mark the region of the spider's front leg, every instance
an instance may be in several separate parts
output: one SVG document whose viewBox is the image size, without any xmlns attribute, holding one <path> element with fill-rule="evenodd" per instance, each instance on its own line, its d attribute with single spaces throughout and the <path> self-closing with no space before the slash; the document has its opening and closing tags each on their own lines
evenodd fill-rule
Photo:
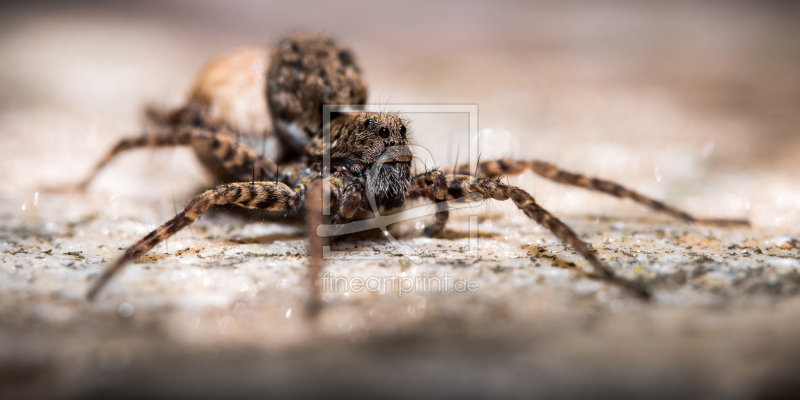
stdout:
<svg viewBox="0 0 800 400">
<path fill-rule="evenodd" d="M 438 170 L 432 170 L 416 176 L 412 178 L 412 182 L 408 197 L 409 198 L 424 197 L 432 200 L 436 203 L 447 201 L 448 184 L 444 173 Z M 424 234 L 429 237 L 441 234 L 442 231 L 449 218 L 449 211 L 446 209 L 437 213 L 434 223 L 425 228 Z"/>
<path fill-rule="evenodd" d="M 81 191 L 85 190 L 103 168 L 121 153 L 125 151 L 141 148 L 146 148 L 191 145 L 211 163 L 220 168 L 228 181 L 274 180 L 277 168 L 274 162 L 261 156 L 254 150 L 243 144 L 239 143 L 233 135 L 216 132 L 205 129 L 186 126 L 179 126 L 160 133 L 143 135 L 120 140 L 112 149 L 75 188 Z"/>
<path fill-rule="evenodd" d="M 627 198 L 644 205 L 656 211 L 662 212 L 690 223 L 695 223 L 715 225 L 740 225 L 749 226 L 749 221 L 742 219 L 697 218 L 683 211 L 624 187 L 616 183 L 562 170 L 554 165 L 543 161 L 534 160 L 530 161 L 521 160 L 517 161 L 493 160 L 478 164 L 475 175 L 496 178 L 502 175 L 520 174 L 526 170 L 530 170 L 539 175 L 554 182 L 576 186 L 608 194 L 623 199 Z M 471 171 L 467 163 L 456 168 L 457 174 L 469 175 Z"/>
<path fill-rule="evenodd" d="M 495 179 L 465 175 L 447 176 L 447 200 L 454 200 L 475 192 L 480 193 L 486 199 L 492 199 L 500 201 L 511 199 L 519 209 L 532 219 L 549 230 L 563 242 L 573 247 L 585 259 L 590 263 L 599 276 L 613 283 L 633 291 L 638 295 L 644 298 L 649 298 L 650 292 L 642 285 L 616 276 L 613 271 L 599 260 L 591 249 L 578 236 L 571 228 L 536 203 L 531 195 L 522 189 L 502 183 L 499 179 Z"/>
<path fill-rule="evenodd" d="M 151 249 L 195 221 L 213 205 L 233 204 L 241 207 L 271 211 L 289 211 L 297 209 L 303 205 L 305 186 L 301 183 L 295 190 L 282 183 L 270 182 L 247 182 L 222 185 L 198 195 L 186 205 L 183 211 L 127 249 L 122 257 L 107 266 L 100 276 L 96 279 L 87 293 L 89 300 L 93 299 L 108 281 L 127 264 L 134 262 Z"/>
<path fill-rule="evenodd" d="M 319 179 L 310 183 L 309 187 L 306 191 L 306 200 L 307 223 L 309 239 L 309 256 L 307 276 L 307 280 L 309 287 L 309 294 L 305 308 L 306 316 L 313 319 L 318 315 L 322 308 L 322 289 L 320 281 L 324 265 L 323 254 L 323 247 L 326 243 L 326 238 L 320 237 L 316 232 L 317 227 L 323 223 L 323 201 L 324 191 L 323 186 L 325 181 Z"/>
</svg>

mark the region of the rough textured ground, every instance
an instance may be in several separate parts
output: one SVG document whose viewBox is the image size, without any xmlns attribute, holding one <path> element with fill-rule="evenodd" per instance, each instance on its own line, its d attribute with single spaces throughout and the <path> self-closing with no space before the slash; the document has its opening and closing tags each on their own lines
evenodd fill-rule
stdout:
<svg viewBox="0 0 800 400">
<path fill-rule="evenodd" d="M 796 8 L 682 4 L 638 6 L 627 4 L 527 5 L 453 4 L 396 6 L 356 3 L 336 6 L 249 4 L 233 9 L 211 4 L 174 2 L 160 8 L 154 3 L 112 9 L 91 3 L 62 10 L 52 5 L 3 11 L 0 27 L 0 301 L 0 398 L 140 397 L 309 396 L 313 395 L 565 397 L 569 396 L 749 398 L 782 395 L 797 388 L 800 323 L 800 196 L 799 159 L 800 44 Z M 364 64 L 374 103 L 478 103 L 485 156 L 538 157 L 577 171 L 618 181 L 703 217 L 749 217 L 754 227 L 730 229 L 687 225 L 626 202 L 552 184 L 529 174 L 509 180 L 535 193 L 537 200 L 570 224 L 621 275 L 650 282 L 656 297 L 646 304 L 590 276 L 582 259 L 511 207 L 498 203 L 455 214 L 443 240 L 420 236 L 425 219 L 401 223 L 392 232 L 424 256 L 418 265 L 396 255 L 381 235 L 354 237 L 333 247 L 383 259 L 352 260 L 336 254 L 326 267 L 336 277 L 447 277 L 477 282 L 477 291 L 328 291 L 321 320 L 312 325 L 303 320 L 305 253 L 302 225 L 249 219 L 215 211 L 129 267 L 93 304 L 83 300 L 87 282 L 123 249 L 167 219 L 198 190 L 214 183 L 187 149 L 126 154 L 106 170 L 85 195 L 44 193 L 43 186 L 77 181 L 116 139 L 139 130 L 143 103 L 179 104 L 199 67 L 214 54 L 244 44 L 269 44 L 284 32 L 299 28 L 328 31 L 353 48 Z M 465 155 L 464 120 L 455 115 L 414 115 L 417 144 L 430 149 L 438 165 L 453 165 L 459 146 Z M 469 246 L 468 216 L 479 216 L 479 257 L 460 260 Z"/>
</svg>

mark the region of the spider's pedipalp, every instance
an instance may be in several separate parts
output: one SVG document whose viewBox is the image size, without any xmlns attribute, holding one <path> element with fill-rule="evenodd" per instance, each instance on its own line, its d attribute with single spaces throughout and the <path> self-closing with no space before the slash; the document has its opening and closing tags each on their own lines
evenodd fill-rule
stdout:
<svg viewBox="0 0 800 400">
<path fill-rule="evenodd" d="M 674 217 L 690 223 L 695 223 L 715 225 L 739 225 L 750 226 L 749 221 L 742 219 L 733 219 L 697 218 L 686 212 L 649 197 L 610 181 L 593 178 L 563 170 L 548 162 L 533 160 L 529 161 L 525 160 L 512 161 L 500 160 L 494 160 L 477 164 L 476 169 L 478 175 L 494 178 L 504 174 L 520 174 L 526 170 L 530 170 L 539 175 L 555 182 L 579 187 L 611 195 L 621 199 L 629 199 L 646 206 L 656 211 L 665 213 Z M 468 164 L 463 164 L 457 168 L 458 173 L 464 175 L 469 174 L 470 169 Z"/>
<path fill-rule="evenodd" d="M 333 221 L 335 223 L 342 223 L 351 219 L 361 206 L 363 201 L 362 193 L 364 189 L 363 185 L 355 183 L 348 185 L 345 190 L 339 207 L 338 214 Z"/>
<path fill-rule="evenodd" d="M 184 210 L 126 250 L 123 256 L 107 266 L 100 276 L 96 279 L 87 293 L 88 299 L 93 299 L 108 281 L 127 264 L 134 262 L 151 249 L 195 221 L 213 205 L 233 204 L 241 207 L 271 211 L 289 211 L 299 208 L 303 203 L 305 186 L 300 185 L 294 190 L 283 183 L 267 182 L 248 182 L 223 185 L 198 195 L 185 206 Z"/>
<path fill-rule="evenodd" d="M 447 200 L 454 200 L 476 192 L 481 194 L 484 198 L 502 201 L 511 199 L 517 207 L 529 217 L 550 231 L 563 242 L 571 246 L 586 260 L 591 264 L 597 274 L 604 279 L 633 291 L 642 298 L 649 298 L 650 294 L 645 287 L 635 282 L 629 281 L 619 277 L 607 266 L 600 261 L 586 243 L 582 241 L 571 228 L 536 203 L 531 195 L 522 189 L 505 184 L 496 179 L 466 175 L 447 176 L 448 188 Z"/>
</svg>

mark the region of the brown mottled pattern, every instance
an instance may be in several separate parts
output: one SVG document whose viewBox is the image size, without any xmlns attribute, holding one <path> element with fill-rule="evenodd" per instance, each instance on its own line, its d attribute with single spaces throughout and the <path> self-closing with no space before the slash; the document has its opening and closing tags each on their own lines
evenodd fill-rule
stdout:
<svg viewBox="0 0 800 400">
<path fill-rule="evenodd" d="M 409 198 L 418 197 L 424 197 L 432 200 L 436 203 L 445 202 L 447 198 L 448 184 L 444 173 L 438 170 L 432 170 L 415 176 L 412 180 Z M 436 214 L 436 218 L 432 224 L 425 228 L 425 236 L 434 236 L 440 234 L 443 230 L 449 218 L 449 211 L 445 210 Z"/>
<path fill-rule="evenodd" d="M 649 297 L 649 291 L 639 284 L 617 277 L 612 270 L 598 259 L 593 252 L 578 236 L 574 231 L 561 221 L 536 203 L 530 194 L 519 188 L 507 185 L 496 179 L 463 175 L 447 176 L 448 186 L 448 200 L 457 199 L 478 191 L 484 198 L 502 201 L 511 199 L 519 209 L 532 219 L 550 231 L 563 242 L 571 246 L 585 259 L 589 262 L 600 277 L 631 290 L 645 298 Z"/>
<path fill-rule="evenodd" d="M 290 211 L 302 206 L 302 199 L 304 195 L 301 189 L 294 190 L 282 183 L 268 182 L 248 182 L 223 185 L 198 195 L 186 205 L 183 211 L 127 249 L 122 257 L 109 265 L 95 281 L 87 294 L 88 299 L 94 298 L 108 281 L 127 264 L 134 262 L 151 249 L 192 223 L 208 210 L 211 205 L 234 204 L 244 207 L 272 211 Z"/>
<path fill-rule="evenodd" d="M 703 219 L 694 217 L 688 213 L 624 187 L 616 183 L 562 170 L 552 164 L 541 161 L 517 161 L 493 160 L 479 164 L 477 168 L 478 175 L 492 178 L 496 178 L 502 175 L 522 173 L 526 170 L 530 170 L 539 175 L 555 182 L 576 186 L 608 194 L 623 199 L 629 199 L 649 207 L 656 211 L 663 212 L 687 222 L 720 225 L 749 225 L 748 220 L 734 219 Z M 470 168 L 467 163 L 456 168 L 458 174 L 470 174 Z"/>
<path fill-rule="evenodd" d="M 359 63 L 351 51 L 339 45 L 329 37 L 311 34 L 296 34 L 283 39 L 278 44 L 269 61 L 266 93 L 268 106 L 275 123 L 275 129 L 283 146 L 284 154 L 289 152 L 301 155 L 307 139 L 293 137 L 282 129 L 279 122 L 295 123 L 298 129 L 308 134 L 309 138 L 320 130 L 323 123 L 322 106 L 328 104 L 343 104 L 360 105 L 366 103 L 367 89 Z M 283 161 L 292 161 L 286 157 Z"/>
<path fill-rule="evenodd" d="M 224 168 L 228 175 L 236 177 L 241 181 L 250 180 L 263 180 L 274 179 L 277 167 L 274 162 L 261 156 L 249 147 L 237 142 L 235 137 L 228 134 L 213 132 L 209 130 L 183 126 L 161 133 L 144 135 L 120 140 L 104 158 L 95 166 L 90 174 L 77 186 L 77 190 L 85 190 L 101 170 L 122 152 L 135 149 L 187 145 L 191 145 L 201 154 L 209 155 L 213 158 Z"/>
<path fill-rule="evenodd" d="M 234 137 L 227 135 L 218 135 L 212 140 L 201 140 L 194 144 L 196 148 L 201 147 L 198 152 L 210 153 L 220 161 L 223 167 L 229 174 L 237 177 L 239 181 L 252 180 L 262 180 L 275 179 L 277 170 L 277 165 L 272 161 L 263 157 L 249 147 L 236 141 Z"/>
<path fill-rule="evenodd" d="M 316 134 L 306 148 L 306 157 L 319 160 L 325 152 L 330 151 L 331 158 L 346 159 L 366 164 L 375 162 L 383 151 L 388 147 L 396 146 L 401 147 L 409 146 L 410 142 L 405 132 L 406 122 L 395 114 L 363 112 L 364 113 L 348 113 L 330 122 L 330 139 L 326 141 L 322 130 Z M 389 136 L 384 138 L 379 135 L 381 128 L 387 128 Z"/>
<path fill-rule="evenodd" d="M 362 205 L 363 199 L 361 194 L 364 189 L 361 185 L 352 184 L 345 190 L 342 202 L 339 208 L 339 214 L 342 216 L 343 220 L 350 220 Z"/>
</svg>

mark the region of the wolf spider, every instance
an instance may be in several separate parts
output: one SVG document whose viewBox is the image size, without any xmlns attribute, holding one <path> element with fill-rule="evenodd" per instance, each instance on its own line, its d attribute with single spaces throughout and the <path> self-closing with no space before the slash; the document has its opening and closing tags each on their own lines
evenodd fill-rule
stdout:
<svg viewBox="0 0 800 400">
<path fill-rule="evenodd" d="M 476 193 L 484 199 L 510 200 L 527 216 L 550 231 L 564 243 L 574 248 L 593 268 L 600 277 L 646 298 L 651 294 L 644 285 L 617 277 L 578 236 L 571 228 L 539 205 L 528 192 L 502 182 L 499 176 L 531 171 L 553 181 L 576 186 L 632 200 L 690 223 L 747 224 L 744 220 L 701 219 L 611 182 L 564 171 L 546 162 L 497 160 L 479 163 L 473 176 L 467 164 L 456 167 L 450 176 L 437 169 L 414 175 L 411 171 L 412 155 L 406 121 L 392 113 L 372 113 L 357 109 L 366 103 L 367 92 L 359 64 L 353 53 L 326 37 L 302 34 L 289 36 L 280 41 L 271 56 L 265 73 L 266 52 L 259 49 L 241 49 L 212 62 L 201 75 L 187 105 L 170 113 L 149 112 L 150 117 L 162 126 L 162 132 L 121 140 L 78 187 L 84 189 L 105 164 L 125 150 L 146 147 L 191 145 L 202 162 L 212 170 L 223 183 L 196 196 L 174 217 L 127 249 L 122 257 L 107 266 L 88 291 L 88 299 L 94 298 L 109 280 L 126 265 L 135 261 L 155 246 L 194 222 L 213 205 L 234 205 L 239 207 L 285 213 L 305 211 L 309 232 L 309 257 L 308 283 L 311 289 L 307 306 L 310 316 L 321 309 L 321 292 L 318 282 L 323 265 L 322 252 L 323 239 L 312 232 L 325 221 L 336 224 L 369 218 L 371 198 L 380 210 L 401 207 L 407 200 L 419 198 L 439 203 Z M 280 150 L 279 163 L 270 160 L 237 140 L 235 133 L 251 130 L 268 131 L 271 116 L 272 131 L 279 139 Z M 329 122 L 330 140 L 323 140 L 322 105 L 354 104 L 356 111 L 333 115 Z M 448 211 L 436 213 L 434 222 L 426 228 L 425 234 L 431 236 L 441 233 L 448 219 Z M 323 196 L 329 196 L 332 216 L 322 216 Z M 328 177 L 323 174 L 325 154 L 330 157 Z"/>
</svg>

